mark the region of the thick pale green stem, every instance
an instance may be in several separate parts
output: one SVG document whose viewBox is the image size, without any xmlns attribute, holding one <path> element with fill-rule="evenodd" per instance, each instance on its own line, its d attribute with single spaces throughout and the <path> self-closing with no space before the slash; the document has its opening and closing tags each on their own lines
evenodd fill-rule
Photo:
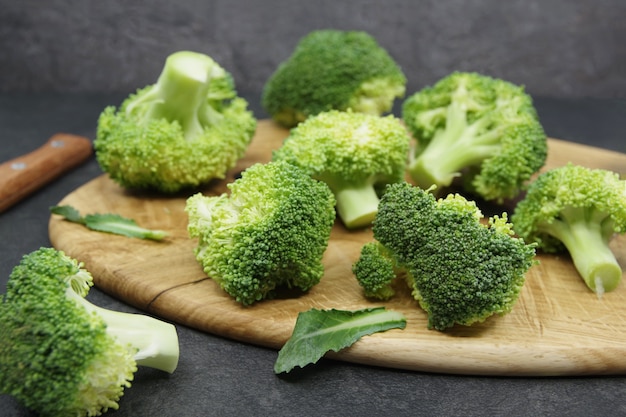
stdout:
<svg viewBox="0 0 626 417">
<path fill-rule="evenodd" d="M 120 344 L 132 346 L 136 351 L 134 358 L 138 366 L 150 367 L 172 373 L 177 368 L 179 357 L 179 343 L 176 329 L 173 325 L 146 315 L 119 312 L 106 309 L 93 305 L 83 298 L 75 294 L 73 290 L 68 291 L 75 295 L 74 299 L 90 311 L 94 312 L 102 318 L 107 325 L 107 333 L 116 339 Z"/>
<path fill-rule="evenodd" d="M 149 107 L 145 115 L 146 120 L 162 118 L 171 122 L 175 121 L 179 122 L 185 134 L 185 138 L 189 140 L 197 136 L 203 129 L 198 116 L 199 110 L 205 107 L 211 79 L 216 75 L 212 73 L 217 70 L 222 71 L 220 67 L 209 57 L 203 54 L 186 51 L 181 51 L 171 55 L 167 58 L 161 74 L 149 93 L 134 105 L 129 107 L 128 111 L 132 111 L 133 107 L 148 102 Z"/>
<path fill-rule="evenodd" d="M 449 186 L 455 178 L 461 175 L 461 170 L 467 167 L 479 164 L 487 157 L 493 155 L 499 145 L 497 132 L 481 132 L 486 121 L 480 120 L 471 125 L 466 122 L 467 111 L 463 104 L 452 102 L 448 108 L 445 128 L 437 132 L 425 149 L 409 166 L 408 170 L 411 177 L 417 185 L 423 188 L 428 188 L 433 185 L 442 186 Z"/>
<path fill-rule="evenodd" d="M 450 185 L 454 179 L 461 174 L 455 170 L 450 171 L 437 162 L 442 160 L 437 157 L 423 154 L 410 165 L 408 170 L 411 177 L 415 184 L 425 189 L 433 185 L 444 187 L 446 187 Z"/>
<path fill-rule="evenodd" d="M 589 288 L 600 296 L 605 292 L 609 292 L 615 289 L 621 281 L 622 275 L 622 270 L 609 246 L 606 238 L 603 234 L 601 223 L 595 222 L 589 222 L 582 219 L 578 221 L 570 221 L 566 223 L 556 222 L 550 225 L 551 233 L 562 242 L 568 250 L 577 270 Z"/>
<path fill-rule="evenodd" d="M 337 211 L 339 216 L 347 228 L 352 229 L 363 227 L 370 225 L 374 219 L 378 210 L 379 198 L 372 185 L 367 184 L 359 187 L 345 187 L 334 191 L 333 189 L 337 203 Z"/>
</svg>

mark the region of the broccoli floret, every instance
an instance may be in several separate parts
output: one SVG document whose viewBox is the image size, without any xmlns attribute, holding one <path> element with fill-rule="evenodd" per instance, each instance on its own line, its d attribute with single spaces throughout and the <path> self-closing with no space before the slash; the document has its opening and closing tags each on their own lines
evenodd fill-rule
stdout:
<svg viewBox="0 0 626 417">
<path fill-rule="evenodd" d="M 529 242 L 536 242 L 539 248 L 548 253 L 569 252 L 575 267 L 588 287 L 600 296 L 605 292 L 614 290 L 622 279 L 622 270 L 609 246 L 610 241 L 615 234 L 623 234 L 626 230 L 626 181 L 621 180 L 617 173 L 602 169 L 592 169 L 570 163 L 564 166 L 552 169 L 543 173 L 530 185 L 525 197 L 517 205 L 512 216 L 515 232 Z"/>
<path fill-rule="evenodd" d="M 224 178 L 227 171 L 243 156 L 256 129 L 256 120 L 251 112 L 247 110 L 247 100 L 237 96 L 232 76 L 207 55 L 181 50 L 169 56 L 156 83 L 141 89 L 124 100 L 118 110 L 113 106 L 106 107 L 98 119 L 97 134 L 94 144 L 97 160 L 103 170 L 114 180 L 126 188 L 152 190 L 168 193 L 200 186 L 215 178 Z"/>
<path fill-rule="evenodd" d="M 332 110 L 311 117 L 293 129 L 281 147 L 274 152 L 273 159 L 287 161 L 304 169 L 314 178 L 326 182 L 335 195 L 338 215 L 347 228 L 357 228 L 370 225 L 378 208 L 379 194 L 386 184 L 403 181 L 410 141 L 410 136 L 398 118 L 391 115 L 382 117 L 349 111 Z"/>
<path fill-rule="evenodd" d="M 148 316 L 112 311 L 95 306 L 84 298 L 92 285 L 92 276 L 79 262 L 52 248 L 42 248 L 24 256 L 11 273 L 0 308 L 0 392 L 12 395 L 26 407 L 46 416 L 92 416 L 99 415 L 109 409 L 117 409 L 124 389 L 130 386 L 138 366 L 146 366 L 172 373 L 177 366 L 179 355 L 178 337 L 174 326 Z"/>
<path fill-rule="evenodd" d="M 381 115 L 390 111 L 396 98 L 404 97 L 406 78 L 399 66 L 388 53 L 371 35 L 361 31 L 327 30 L 312 31 L 300 40 L 290 57 L 280 64 L 265 84 L 262 96 L 262 106 L 278 123 L 291 128 L 311 115 L 330 110 L 351 110 L 370 114 Z"/>
<path fill-rule="evenodd" d="M 486 200 L 499 202 L 516 197 L 525 187 L 529 178 L 544 165 L 547 154 L 547 138 L 538 117 L 531 98 L 522 87 L 503 80 L 474 73 L 455 72 L 407 98 L 402 105 L 402 118 L 418 143 L 407 168 L 414 184 L 426 189 L 433 185 L 439 190 L 449 187 L 458 176 L 465 190 Z"/>
<path fill-rule="evenodd" d="M 513 236 L 512 228 L 505 213 L 482 222 L 483 216 L 475 203 L 455 193 L 438 199 L 430 192 L 405 182 L 389 185 L 381 200 L 379 210 L 373 225 L 374 241 L 363 246 L 362 254 L 353 266 L 353 272 L 366 295 L 387 300 L 393 293 L 391 285 L 396 277 L 403 277 L 412 291 L 413 296 L 428 315 L 428 328 L 443 330 L 456 324 L 469 325 L 480 322 L 493 315 L 502 315 L 511 311 L 525 282 L 525 274 L 535 262 L 535 246 Z"/>
<path fill-rule="evenodd" d="M 358 279 L 364 291 L 365 297 L 383 300 L 387 300 L 393 297 L 395 294 L 392 284 L 396 279 L 399 272 L 391 255 L 387 249 L 377 242 L 369 242 L 362 246 L 359 260 L 353 264 L 353 272 Z"/>
<path fill-rule="evenodd" d="M 245 306 L 261 300 L 274 297 L 279 289 L 293 289 L 304 292 L 319 283 L 324 271 L 322 258 L 328 244 L 335 217 L 334 198 L 326 184 L 315 180 L 298 168 L 285 162 L 270 162 L 266 164 L 257 163 L 245 170 L 240 177 L 228 185 L 230 193 L 217 196 L 206 196 L 200 193 L 191 196 L 187 201 L 185 209 L 189 216 L 188 230 L 191 237 L 199 240 L 194 254 L 208 276 L 214 280 L 230 295 Z"/>
</svg>

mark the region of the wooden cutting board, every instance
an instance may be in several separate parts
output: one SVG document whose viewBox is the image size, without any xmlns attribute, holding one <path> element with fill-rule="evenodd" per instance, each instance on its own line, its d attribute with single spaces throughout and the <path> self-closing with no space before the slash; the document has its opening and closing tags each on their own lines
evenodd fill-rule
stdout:
<svg viewBox="0 0 626 417">
<path fill-rule="evenodd" d="M 351 265 L 358 257 L 362 244 L 372 239 L 370 230 L 347 232 L 338 222 L 334 227 L 330 243 L 324 257 L 326 272 L 321 282 L 308 293 L 297 298 L 265 301 L 246 308 L 237 304 L 203 273 L 193 254 L 195 243 L 186 233 L 187 220 L 184 208 L 186 196 L 166 197 L 144 194 L 133 194 L 122 189 L 103 175 L 72 192 L 58 204 L 73 204 L 82 214 L 110 212 L 132 218 L 145 227 L 165 230 L 170 234 L 165 242 L 145 241 L 90 231 L 53 215 L 48 225 L 53 246 L 84 262 L 100 289 L 144 311 L 171 321 L 207 332 L 244 342 L 279 349 L 290 336 L 298 313 L 313 308 L 359 309 L 383 304 L 365 300 L 351 272 Z M 426 316 L 402 285 L 396 297 L 384 305 L 407 315 L 407 328 L 367 336 L 342 352 L 327 354 L 331 358 L 370 365 L 433 372 L 482 375 L 590 375 L 626 373 L 626 283 L 599 299 L 581 281 L 567 256 L 539 255 L 540 264 L 530 270 L 519 300 L 510 315 L 488 319 L 485 323 L 471 327 L 457 327 L 443 333 L 426 329 Z M 604 168 L 623 173 L 626 169 L 626 155 L 558 140 L 549 139 L 549 160 L 545 169 L 571 162 L 595 168 Z M 262 120 L 247 154 L 224 181 L 216 181 L 204 191 L 208 194 L 219 194 L 226 190 L 225 184 L 252 163 L 269 161 L 272 150 L 280 146 L 288 132 L 270 121 Z M 626 240 L 619 238 L 611 243 L 619 262 L 626 267 Z"/>
</svg>

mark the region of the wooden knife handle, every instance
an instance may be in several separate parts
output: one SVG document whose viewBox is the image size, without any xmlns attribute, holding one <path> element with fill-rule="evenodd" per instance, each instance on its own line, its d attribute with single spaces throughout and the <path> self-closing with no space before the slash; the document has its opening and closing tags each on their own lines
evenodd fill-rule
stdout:
<svg viewBox="0 0 626 417">
<path fill-rule="evenodd" d="M 29 153 L 6 162 L 0 165 L 0 212 L 2 212 L 28 195 L 67 171 L 79 165 L 92 155 L 93 149 L 90 140 L 84 137 L 70 134 L 60 133 L 52 136 L 43 146 Z"/>
</svg>

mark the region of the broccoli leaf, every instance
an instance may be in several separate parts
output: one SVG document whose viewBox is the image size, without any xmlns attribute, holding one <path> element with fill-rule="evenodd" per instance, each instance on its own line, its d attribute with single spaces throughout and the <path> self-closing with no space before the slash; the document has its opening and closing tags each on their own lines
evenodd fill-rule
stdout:
<svg viewBox="0 0 626 417">
<path fill-rule="evenodd" d="M 165 232 L 158 230 L 152 230 L 140 227 L 135 221 L 115 214 L 91 214 L 85 216 L 84 219 L 85 225 L 92 230 L 117 234 L 125 236 L 144 239 L 161 240 L 166 236 Z"/>
<path fill-rule="evenodd" d="M 126 218 L 116 214 L 89 214 L 83 217 L 74 207 L 67 205 L 62 206 L 54 206 L 49 209 L 54 214 L 61 215 L 68 221 L 85 225 L 88 229 L 101 232 L 111 233 L 134 238 L 156 240 L 161 240 L 168 236 L 166 232 L 159 230 L 154 230 L 141 227 L 132 219 Z"/>
<path fill-rule="evenodd" d="M 335 309 L 325 310 L 312 309 L 299 314 L 292 335 L 279 352 L 274 368 L 275 373 L 289 372 L 296 366 L 303 367 L 308 364 L 315 363 L 327 352 L 331 350 L 337 352 L 342 349 L 350 346 L 364 336 L 396 328 L 404 329 L 406 325 L 406 318 L 400 313 L 386 310 L 383 306 L 353 311 L 339 310 Z"/>
<path fill-rule="evenodd" d="M 54 206 L 49 209 L 53 214 L 57 214 L 63 216 L 66 220 L 77 223 L 84 224 L 84 220 L 80 214 L 78 210 L 73 207 L 68 205 L 62 206 Z"/>
</svg>

